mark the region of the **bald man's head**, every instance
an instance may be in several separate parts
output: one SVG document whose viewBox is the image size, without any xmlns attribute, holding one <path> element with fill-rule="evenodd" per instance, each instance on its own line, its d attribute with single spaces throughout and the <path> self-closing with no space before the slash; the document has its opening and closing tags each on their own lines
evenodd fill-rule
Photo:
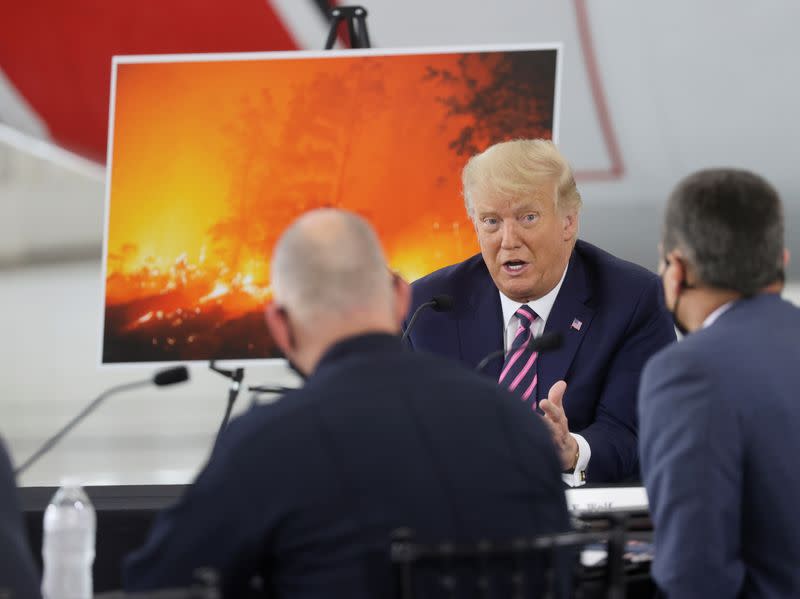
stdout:
<svg viewBox="0 0 800 599">
<path fill-rule="evenodd" d="M 408 285 L 388 270 L 377 236 L 363 219 L 351 213 L 333 209 L 324 209 L 308 213 L 293 223 L 281 237 L 274 251 L 271 269 L 272 287 L 274 302 L 267 307 L 266 318 L 274 341 L 290 361 L 302 372 L 308 374 L 314 371 L 322 354 L 333 345 L 347 338 L 369 333 L 397 334 L 410 302 L 410 291 Z"/>
<path fill-rule="evenodd" d="M 391 276 L 376 235 L 363 219 L 351 213 L 334 209 L 322 209 L 307 213 L 292 224 L 281 237 L 274 251 L 271 270 L 273 295 L 277 303 L 292 309 L 300 318 L 327 317 L 344 317 L 371 304 L 385 304 L 388 310 L 391 302 Z"/>
</svg>

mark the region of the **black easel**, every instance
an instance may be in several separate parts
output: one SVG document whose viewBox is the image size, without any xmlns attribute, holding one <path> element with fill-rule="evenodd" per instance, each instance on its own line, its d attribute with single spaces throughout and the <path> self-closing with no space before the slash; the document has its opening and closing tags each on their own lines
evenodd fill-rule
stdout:
<svg viewBox="0 0 800 599">
<path fill-rule="evenodd" d="M 238 368 L 231 370 L 216 367 L 216 360 L 211 360 L 209 366 L 211 370 L 231 380 L 230 381 L 228 396 L 228 401 L 225 413 L 216 437 L 214 444 L 215 448 L 218 443 L 222 434 L 226 427 L 230 418 L 234 404 L 238 396 L 241 389 L 241 385 L 244 378 L 244 368 Z"/>
<path fill-rule="evenodd" d="M 350 45 L 352 49 L 371 48 L 366 22 L 367 13 L 366 9 L 360 6 L 343 6 L 334 8 L 329 11 L 329 16 L 331 20 L 330 28 L 327 40 L 325 46 L 326 51 L 332 49 L 335 43 L 341 24 L 346 21 Z"/>
</svg>

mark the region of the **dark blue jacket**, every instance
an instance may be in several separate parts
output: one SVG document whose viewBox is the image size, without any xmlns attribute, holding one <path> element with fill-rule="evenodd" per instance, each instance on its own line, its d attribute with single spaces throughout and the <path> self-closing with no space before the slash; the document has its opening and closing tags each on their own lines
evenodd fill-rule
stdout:
<svg viewBox="0 0 800 599">
<path fill-rule="evenodd" d="M 128 558 L 123 577 L 128 590 L 142 590 L 189 583 L 193 569 L 206 565 L 221 571 L 225 596 L 242 596 L 242 585 L 254 575 L 261 575 L 271 596 L 300 598 L 325 597 L 356 599 L 373 595 L 376 573 L 385 574 L 390 533 L 399 526 L 415 529 L 419 540 L 496 538 L 501 539 L 567 529 L 568 518 L 557 458 L 545 426 L 527 423 L 525 406 L 496 385 L 447 360 L 405 351 L 395 336 L 376 334 L 347 339 L 330 350 L 302 389 L 288 394 L 275 404 L 258 406 L 232 423 L 205 468 L 178 504 L 160 515 L 145 546 Z"/>
<path fill-rule="evenodd" d="M 566 276 L 546 324 L 545 332 L 558 331 L 565 337 L 561 349 L 542 354 L 537 360 L 538 376 L 537 393 L 542 400 L 557 380 L 567 381 L 564 407 L 571 431 L 582 435 L 590 445 L 592 456 L 587 472 L 587 482 L 600 483 L 622 481 L 638 475 L 636 396 L 641 371 L 648 358 L 676 338 L 671 318 L 664 306 L 661 284 L 657 276 L 643 268 L 615 257 L 588 243 L 578 240 L 571 256 Z M 503 319 L 499 294 L 480 254 L 464 262 L 437 271 L 413 283 L 412 310 L 438 293 L 453 296 L 454 309 L 446 314 L 427 310 L 421 314 L 409 338 L 414 348 L 454 358 L 473 368 L 489 353 L 503 348 Z M 486 367 L 484 372 L 497 380 L 503 360 L 501 355 Z M 580 322 L 579 331 L 571 326 L 575 320 Z"/>
<path fill-rule="evenodd" d="M 27 535 L 24 528 L 13 470 L 4 446 L 0 441 L 0 597 L 5 596 L 3 591 L 10 592 L 10 596 L 16 599 L 32 599 L 40 597 L 40 577 L 34 562 Z"/>
<path fill-rule="evenodd" d="M 668 598 L 771 598 L 800 597 L 800 480 L 796 474 L 800 449 L 800 309 L 774 295 L 763 295 L 737 302 L 713 324 L 654 356 L 644 371 L 640 392 L 642 472 L 648 493 L 655 530 L 655 562 L 651 573 Z"/>
</svg>

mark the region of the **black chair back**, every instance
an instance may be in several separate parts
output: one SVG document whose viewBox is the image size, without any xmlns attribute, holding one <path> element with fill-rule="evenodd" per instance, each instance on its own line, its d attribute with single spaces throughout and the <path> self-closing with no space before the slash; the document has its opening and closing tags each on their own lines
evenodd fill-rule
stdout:
<svg viewBox="0 0 800 599">
<path fill-rule="evenodd" d="M 95 599 L 221 599 L 221 596 L 217 590 L 209 588 L 193 587 L 188 587 L 184 588 L 174 588 L 142 592 L 133 592 L 113 591 L 94 595 Z"/>
<path fill-rule="evenodd" d="M 625 516 L 609 515 L 607 529 L 584 532 L 564 532 L 503 541 L 483 540 L 473 543 L 456 543 L 448 541 L 433 543 L 418 543 L 412 530 L 399 528 L 393 535 L 391 547 L 391 560 L 397 599 L 550 599 L 583 596 L 584 589 L 580 583 L 579 562 L 580 550 L 589 545 L 603 543 L 607 551 L 605 574 L 601 581 L 601 588 L 590 596 L 611 599 L 625 599 L 625 582 L 623 558 L 626 539 Z"/>
<path fill-rule="evenodd" d="M 215 571 L 203 568 L 196 571 L 194 577 L 198 582 L 186 587 L 176 588 L 168 588 L 151 591 L 137 592 L 112 591 L 93 595 L 95 599 L 221 599 L 221 595 L 218 589 L 218 577 Z"/>
</svg>

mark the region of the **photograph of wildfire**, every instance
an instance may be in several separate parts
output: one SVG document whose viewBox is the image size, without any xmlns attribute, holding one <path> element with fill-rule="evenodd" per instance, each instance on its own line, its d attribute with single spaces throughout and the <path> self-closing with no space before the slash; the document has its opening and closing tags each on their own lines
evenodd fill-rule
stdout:
<svg viewBox="0 0 800 599">
<path fill-rule="evenodd" d="M 277 356 L 263 319 L 263 306 L 270 301 L 269 255 L 282 230 L 301 213 L 322 206 L 342 207 L 361 214 L 378 230 L 390 267 L 410 281 L 443 266 L 463 260 L 479 250 L 460 193 L 460 172 L 468 157 L 497 141 L 523 137 L 552 137 L 555 122 L 557 49 L 538 47 L 495 50 L 385 53 L 375 51 L 241 55 L 205 57 L 123 57 L 115 59 L 108 164 L 110 170 L 106 204 L 104 317 L 102 337 L 102 364 L 175 361 L 260 360 Z"/>
</svg>

